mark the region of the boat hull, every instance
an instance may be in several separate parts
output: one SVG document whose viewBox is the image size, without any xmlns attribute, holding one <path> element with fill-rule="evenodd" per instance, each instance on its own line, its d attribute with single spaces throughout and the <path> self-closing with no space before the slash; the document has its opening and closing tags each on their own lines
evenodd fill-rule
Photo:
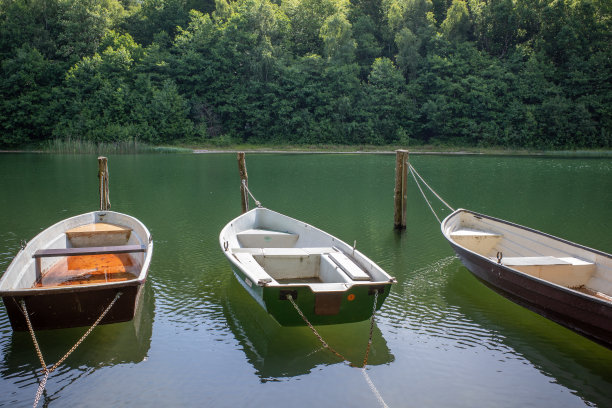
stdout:
<svg viewBox="0 0 612 408">
<path fill-rule="evenodd" d="M 59 293 L 44 293 L 28 296 L 4 296 L 3 300 L 13 331 L 24 331 L 29 330 L 21 307 L 21 300 L 25 301 L 30 321 L 34 330 L 40 330 L 90 326 L 94 323 L 120 291 L 121 295 L 99 324 L 105 324 L 122 322 L 132 320 L 138 307 L 144 283 L 142 284 L 119 287 L 100 287 L 78 288 L 82 290 Z"/>
<path fill-rule="evenodd" d="M 451 246 L 465 267 L 477 278 L 496 292 L 514 302 L 608 348 L 612 349 L 612 304 L 564 287 L 536 278 L 494 261 L 458 245 L 445 234 Z M 535 233 L 539 232 L 500 220 L 493 219 Z"/>
<path fill-rule="evenodd" d="M 152 256 L 153 244 L 149 231 L 140 221 L 128 215 L 109 211 L 96 211 L 75 216 L 61 221 L 47 228 L 31 240 L 15 257 L 0 280 L 0 291 L 13 331 L 29 330 L 20 302 L 25 302 L 30 321 L 34 330 L 91 326 L 99 317 L 120 291 L 122 293 L 99 324 L 104 324 L 127 321 L 133 319 L 138 306 Z M 84 246 L 76 247 L 68 246 L 68 233 L 84 226 L 97 225 L 103 222 L 129 229 L 130 233 L 122 237 L 120 242 L 104 241 L 101 235 L 95 230 L 89 229 L 78 238 L 95 240 L 100 247 Z M 66 281 L 46 285 L 40 276 L 41 268 L 45 277 L 53 268 L 62 262 L 67 262 L 58 269 L 63 273 L 68 272 Z M 122 257 L 120 264 L 115 264 L 115 254 L 121 254 L 120 248 L 129 248 L 129 253 L 135 252 L 129 263 Z M 46 268 L 42 268 L 39 257 L 50 253 L 54 254 Z M 93 251 L 94 263 L 79 251 Z M 137 267 L 132 272 L 124 274 L 127 264 Z M 80 259 L 72 263 L 61 260 L 70 256 Z M 87 280 L 91 277 L 97 280 L 102 275 L 107 281 Z M 72 271 L 78 271 L 78 279 L 73 279 Z M 110 240 L 117 239 L 112 231 Z M 124 244 L 119 246 L 107 246 L 113 244 Z M 113 275 L 122 277 L 113 280 Z"/>
<path fill-rule="evenodd" d="M 229 222 L 222 230 L 219 237 L 220 245 L 231 266 L 234 275 L 243 288 L 282 326 L 297 326 L 306 324 L 300 313 L 311 323 L 317 325 L 351 323 L 369 319 L 374 311 L 381 307 L 396 280 L 358 250 L 326 232 L 303 222 L 264 208 L 256 208 Z M 299 312 L 288 298 L 289 294 L 299 308 Z M 373 303 L 378 292 L 376 305 Z"/>
<path fill-rule="evenodd" d="M 369 319 L 373 314 L 374 291 L 378 291 L 376 310 L 380 309 L 389 293 L 392 283 L 378 283 L 354 285 L 342 292 L 313 292 L 308 285 L 262 286 L 251 284 L 249 279 L 239 268 L 232 264 L 232 269 L 237 280 L 252 297 L 282 326 L 302 326 L 306 323 L 286 296 L 290 294 L 301 311 L 312 325 L 326 325 L 358 322 Z"/>
</svg>

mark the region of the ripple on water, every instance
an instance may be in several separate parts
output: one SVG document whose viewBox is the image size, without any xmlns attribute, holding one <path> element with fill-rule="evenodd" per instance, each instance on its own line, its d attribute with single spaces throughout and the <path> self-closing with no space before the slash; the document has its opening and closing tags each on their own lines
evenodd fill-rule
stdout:
<svg viewBox="0 0 612 408">
<path fill-rule="evenodd" d="M 508 352 L 506 347 L 499 343 L 499 333 L 474 321 L 458 306 L 450 303 L 445 295 L 445 288 L 449 285 L 449 281 L 457 270 L 457 260 L 453 255 L 438 260 L 412 272 L 404 280 L 398 284 L 399 289 L 391 292 L 387 298 L 383 310 L 378 315 L 396 329 L 407 329 L 424 336 L 440 339 L 457 348 L 482 347 L 491 350 Z"/>
</svg>

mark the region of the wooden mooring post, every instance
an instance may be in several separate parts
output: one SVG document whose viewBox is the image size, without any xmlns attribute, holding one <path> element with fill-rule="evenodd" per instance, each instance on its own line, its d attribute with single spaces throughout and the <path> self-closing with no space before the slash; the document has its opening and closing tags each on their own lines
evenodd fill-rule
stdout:
<svg viewBox="0 0 612 408">
<path fill-rule="evenodd" d="M 111 207 L 109 193 L 109 176 L 107 158 L 102 156 L 98 157 L 99 173 L 98 171 L 99 183 L 100 209 L 100 211 L 108 211 Z"/>
<path fill-rule="evenodd" d="M 394 204 L 394 227 L 397 229 L 406 229 L 406 213 L 407 191 L 408 165 L 409 151 L 405 150 L 396 150 L 396 162 L 395 181 Z"/>
<path fill-rule="evenodd" d="M 240 191 L 241 191 L 241 195 L 242 213 L 246 213 L 249 209 L 249 201 L 247 189 L 248 185 L 248 176 L 246 167 L 245 154 L 244 152 L 238 152 L 237 157 L 238 165 L 241 182 Z"/>
</svg>

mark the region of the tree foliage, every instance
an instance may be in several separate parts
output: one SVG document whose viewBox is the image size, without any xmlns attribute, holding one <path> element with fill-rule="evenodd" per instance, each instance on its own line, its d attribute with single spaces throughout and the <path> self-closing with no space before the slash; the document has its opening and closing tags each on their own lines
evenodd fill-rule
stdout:
<svg viewBox="0 0 612 408">
<path fill-rule="evenodd" d="M 231 142 L 379 144 L 434 143 L 456 145 L 543 148 L 609 148 L 612 144 L 612 9 L 606 0 L 331 0 L 0 0 L 0 146 L 13 147 L 66 137 L 107 142 L 136 139 L 156 144 L 193 141 L 223 145 Z"/>
</svg>

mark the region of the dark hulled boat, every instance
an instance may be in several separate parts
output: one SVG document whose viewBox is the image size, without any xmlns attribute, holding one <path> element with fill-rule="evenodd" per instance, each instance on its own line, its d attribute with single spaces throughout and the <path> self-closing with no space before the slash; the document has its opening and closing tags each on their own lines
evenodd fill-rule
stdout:
<svg viewBox="0 0 612 408">
<path fill-rule="evenodd" d="M 120 296 L 100 324 L 104 324 L 131 320 L 134 316 L 148 272 L 153 246 L 151 236 L 147 228 L 134 217 L 112 211 L 95 211 L 63 220 L 43 231 L 30 241 L 16 256 L 0 280 L 0 290 L 13 330 L 28 330 L 21 302 L 25 303 L 33 329 L 52 329 L 92 325 L 120 291 Z"/>
<path fill-rule="evenodd" d="M 516 224 L 459 208 L 442 222 L 442 232 L 462 262 L 473 275 L 497 292 L 515 302 L 612 350 L 612 255 L 574 243 Z"/>
</svg>

